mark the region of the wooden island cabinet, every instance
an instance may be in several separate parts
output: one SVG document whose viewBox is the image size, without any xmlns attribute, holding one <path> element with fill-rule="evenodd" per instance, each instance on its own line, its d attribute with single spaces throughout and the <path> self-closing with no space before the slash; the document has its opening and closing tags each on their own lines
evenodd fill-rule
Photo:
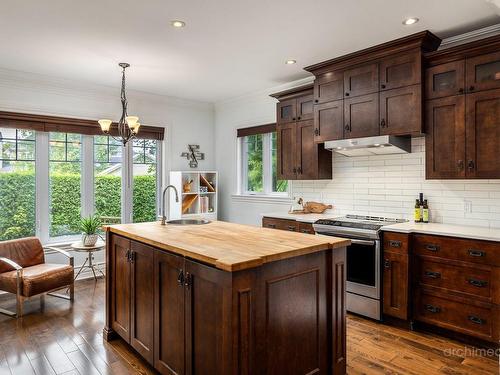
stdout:
<svg viewBox="0 0 500 375">
<path fill-rule="evenodd" d="M 132 347 L 161 374 L 346 374 L 345 303 L 345 247 L 349 244 L 348 240 L 266 229 L 220 222 L 212 222 L 206 225 L 192 226 L 161 225 L 157 223 L 125 224 L 107 227 L 106 325 L 103 334 L 107 341 L 119 336 Z"/>
</svg>

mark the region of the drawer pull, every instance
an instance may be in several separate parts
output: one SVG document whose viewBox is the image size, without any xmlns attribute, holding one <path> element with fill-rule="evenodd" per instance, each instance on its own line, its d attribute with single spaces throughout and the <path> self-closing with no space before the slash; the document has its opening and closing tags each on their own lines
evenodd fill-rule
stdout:
<svg viewBox="0 0 500 375">
<path fill-rule="evenodd" d="M 486 253 L 484 251 L 471 249 L 468 251 L 469 255 L 469 256 L 478 257 L 485 257 Z"/>
<path fill-rule="evenodd" d="M 469 321 L 470 321 L 476 324 L 480 325 L 484 325 L 486 322 L 486 320 L 475 316 L 468 316 Z"/>
<path fill-rule="evenodd" d="M 489 284 L 487 283 L 489 282 L 480 280 L 473 279 L 469 279 L 468 281 L 470 285 L 477 287 L 485 287 Z"/>
<path fill-rule="evenodd" d="M 427 244 L 425 247 L 426 250 L 434 252 L 438 252 L 439 250 L 439 246 L 437 245 L 431 244 Z"/>
<path fill-rule="evenodd" d="M 290 231 L 295 231 L 296 227 L 295 229 L 295 226 L 287 226 L 287 229 Z"/>
<path fill-rule="evenodd" d="M 384 261 L 384 267 L 385 269 L 389 269 L 391 268 L 391 264 L 390 260 L 386 259 Z"/>
<path fill-rule="evenodd" d="M 428 304 L 426 306 L 425 304 L 425 309 L 430 312 L 433 313 L 439 313 L 441 312 L 441 308 L 439 307 Z"/>
<path fill-rule="evenodd" d="M 427 271 L 425 272 L 425 276 L 433 279 L 437 279 L 441 278 L 441 274 L 439 272 Z"/>
<path fill-rule="evenodd" d="M 402 242 L 400 241 L 394 240 L 390 240 L 389 243 L 390 247 L 399 248 L 401 248 L 402 244 Z"/>
<path fill-rule="evenodd" d="M 177 281 L 180 287 L 181 286 L 184 284 L 184 274 L 182 269 L 179 270 L 179 274 L 177 280 Z"/>
<path fill-rule="evenodd" d="M 276 224 L 267 224 L 267 227 L 275 229 L 273 228 L 276 228 Z"/>
<path fill-rule="evenodd" d="M 302 229 L 301 232 L 304 233 L 309 233 L 311 232 L 307 229 Z"/>
</svg>

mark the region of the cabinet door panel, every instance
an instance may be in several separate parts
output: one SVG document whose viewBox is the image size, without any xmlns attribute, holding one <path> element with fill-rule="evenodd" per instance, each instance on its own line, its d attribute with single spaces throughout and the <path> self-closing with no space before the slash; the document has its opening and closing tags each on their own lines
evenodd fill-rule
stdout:
<svg viewBox="0 0 500 375">
<path fill-rule="evenodd" d="M 427 69 L 425 74 L 426 78 L 426 88 L 425 99 L 431 99 L 456 95 L 465 93 L 465 62 L 462 60 L 447 63 L 435 66 Z"/>
<path fill-rule="evenodd" d="M 296 177 L 296 122 L 283 125 L 277 125 L 277 148 L 278 152 L 277 159 L 278 178 L 286 180 L 295 179 Z"/>
<path fill-rule="evenodd" d="M 331 140 L 335 140 L 342 139 L 344 131 L 343 126 L 343 118 L 344 114 L 343 103 L 343 99 L 331 102 L 315 105 L 314 110 L 314 115 L 315 131 L 314 142 L 320 143 Z"/>
<path fill-rule="evenodd" d="M 204 374 L 209 375 L 213 374 L 230 375 L 231 363 L 224 360 L 231 357 L 231 328 L 229 322 L 231 318 L 231 274 L 196 262 L 186 260 L 185 268 L 188 286 L 186 288 L 185 320 L 186 328 L 186 374 Z"/>
<path fill-rule="evenodd" d="M 500 52 L 493 53 L 470 58 L 466 60 L 466 74 L 467 92 L 474 92 L 491 89 L 500 88 Z"/>
<path fill-rule="evenodd" d="M 296 117 L 296 99 L 291 99 L 282 101 L 277 104 L 277 123 L 280 124 L 288 123 L 294 121 Z"/>
<path fill-rule="evenodd" d="M 359 97 L 346 99 L 344 101 L 344 138 L 353 138 L 373 136 L 379 135 L 379 94 L 377 93 Z"/>
<path fill-rule="evenodd" d="M 338 100 L 342 99 L 344 95 L 344 77 L 343 72 L 329 72 L 317 77 L 314 82 L 314 99 L 317 104 L 323 103 L 331 101 Z"/>
<path fill-rule="evenodd" d="M 383 310 L 384 314 L 405 320 L 408 319 L 408 287 L 409 283 L 408 276 L 408 256 L 409 255 L 389 252 L 384 252 L 384 263 L 383 286 Z"/>
<path fill-rule="evenodd" d="M 435 178 L 465 178 L 465 100 L 464 96 L 452 96 L 443 98 L 427 101 L 426 106 L 426 177 L 430 179 Z"/>
<path fill-rule="evenodd" d="M 317 145 L 314 141 L 314 124 L 312 120 L 302 121 L 297 123 L 297 136 L 296 140 L 297 144 L 296 148 L 297 152 L 296 154 L 297 158 L 297 175 L 298 179 L 314 179 L 318 174 L 318 165 L 317 160 L 318 156 Z"/>
<path fill-rule="evenodd" d="M 378 64 L 365 65 L 344 71 L 344 97 L 351 97 L 369 94 L 379 91 L 379 85 Z"/>
<path fill-rule="evenodd" d="M 313 117 L 314 109 L 314 101 L 312 93 L 311 95 L 307 95 L 300 97 L 296 99 L 296 119 L 299 120 L 305 120 L 312 119 Z"/>
<path fill-rule="evenodd" d="M 161 373 L 167 375 L 181 375 L 185 373 L 184 363 L 185 357 L 185 347 L 184 326 L 185 312 L 184 283 L 182 278 L 184 265 L 184 258 L 165 252 L 157 250 L 155 253 L 155 266 L 154 270 L 155 278 L 155 287 L 154 285 L 155 301 L 154 316 L 155 328 L 154 335 L 155 339 L 154 358 L 155 368 Z"/>
<path fill-rule="evenodd" d="M 471 177 L 480 178 L 500 178 L 500 89 L 468 94 L 466 106 L 467 112 L 466 128 L 467 150 L 467 175 Z"/>
<path fill-rule="evenodd" d="M 412 53 L 406 53 L 388 57 L 380 62 L 380 90 L 386 90 L 418 84 L 421 82 L 421 76 L 422 72 L 421 63 L 421 54 L 420 50 Z"/>
<path fill-rule="evenodd" d="M 399 135 L 422 132 L 422 108 L 421 85 L 415 85 L 396 89 L 384 91 L 380 93 L 380 134 L 385 135 Z"/>
<path fill-rule="evenodd" d="M 132 254 L 131 271 L 132 294 L 131 299 L 132 304 L 131 315 L 131 336 L 130 345 L 150 363 L 153 364 L 153 341 L 154 293 L 154 275 L 153 271 L 154 263 L 154 249 L 146 245 L 133 241 L 132 240 L 131 247 Z"/>
<path fill-rule="evenodd" d="M 131 286 L 131 279 L 130 264 L 128 260 L 128 253 L 130 249 L 130 241 L 122 237 L 115 235 L 111 235 L 111 254 L 112 263 L 111 267 L 112 271 L 111 286 L 112 299 L 111 314 L 111 328 L 118 333 L 126 342 L 130 343 L 131 296 L 130 292 Z"/>
</svg>

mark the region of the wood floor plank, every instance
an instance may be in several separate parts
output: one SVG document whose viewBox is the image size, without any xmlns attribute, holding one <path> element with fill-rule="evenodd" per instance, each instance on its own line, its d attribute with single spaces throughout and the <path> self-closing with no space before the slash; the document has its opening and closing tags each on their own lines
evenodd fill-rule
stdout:
<svg viewBox="0 0 500 375">
<path fill-rule="evenodd" d="M 34 369 L 35 373 L 38 375 L 56 375 L 56 373 L 53 369 L 49 362 L 44 355 L 40 356 L 32 359 L 30 359 L 31 364 Z"/>
<path fill-rule="evenodd" d="M 94 365 L 80 350 L 76 350 L 67 354 L 68 357 L 78 371 L 79 373 L 87 375 L 102 375 L 99 371 Z"/>
</svg>

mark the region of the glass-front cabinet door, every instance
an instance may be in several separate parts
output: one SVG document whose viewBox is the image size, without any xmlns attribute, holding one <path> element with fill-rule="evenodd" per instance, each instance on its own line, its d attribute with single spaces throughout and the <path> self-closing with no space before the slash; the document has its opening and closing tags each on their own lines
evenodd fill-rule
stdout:
<svg viewBox="0 0 500 375">
<path fill-rule="evenodd" d="M 466 60 L 466 74 L 467 92 L 476 92 L 491 89 L 500 88 L 500 52 L 497 52 L 474 57 Z"/>
<path fill-rule="evenodd" d="M 431 67 L 426 70 L 426 92 L 425 99 L 432 99 L 463 94 L 465 91 L 465 68 L 464 60 L 460 60 Z"/>
</svg>

